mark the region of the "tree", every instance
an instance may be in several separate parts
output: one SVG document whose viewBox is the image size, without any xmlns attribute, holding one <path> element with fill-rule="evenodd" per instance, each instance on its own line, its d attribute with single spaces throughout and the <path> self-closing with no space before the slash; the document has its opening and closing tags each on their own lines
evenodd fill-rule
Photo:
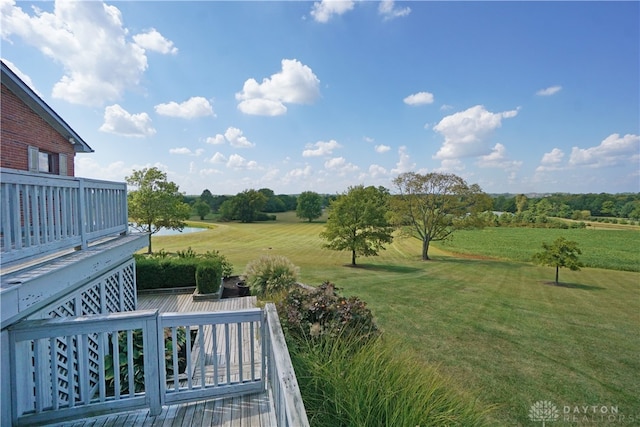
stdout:
<svg viewBox="0 0 640 427">
<path fill-rule="evenodd" d="M 200 220 L 204 220 L 206 215 L 211 211 L 210 205 L 201 199 L 200 199 L 194 203 L 193 208 L 196 212 L 197 214 L 200 218 Z"/>
<path fill-rule="evenodd" d="M 305 191 L 299 195 L 297 202 L 296 215 L 299 218 L 306 219 L 310 222 L 315 219 L 319 218 L 322 214 L 322 197 L 317 193 L 310 191 Z"/>
<path fill-rule="evenodd" d="M 200 198 L 200 200 L 207 204 L 210 208 L 212 211 L 214 208 L 214 203 L 215 199 L 211 192 L 207 189 L 206 189 L 201 193 Z"/>
<path fill-rule="evenodd" d="M 320 237 L 328 241 L 323 247 L 339 251 L 351 251 L 351 265 L 356 266 L 356 255 L 369 256 L 378 256 L 378 251 L 384 249 L 384 244 L 392 241 L 393 228 L 387 218 L 388 211 L 389 191 L 383 187 L 360 186 L 350 187 L 347 192 L 337 197 L 329 206 L 329 216 L 324 231 L 320 232 Z"/>
<path fill-rule="evenodd" d="M 245 223 L 253 222 L 257 219 L 258 213 L 262 211 L 267 201 L 267 197 L 262 193 L 253 189 L 249 189 L 237 194 L 231 199 L 233 218 Z"/>
<path fill-rule="evenodd" d="M 540 265 L 556 267 L 555 284 L 559 285 L 559 268 L 566 267 L 573 271 L 579 270 L 584 265 L 578 260 L 578 256 L 582 253 L 575 241 L 569 241 L 562 237 L 558 237 L 551 245 L 545 242 L 542 243 L 543 251 L 533 255 L 533 262 Z"/>
<path fill-rule="evenodd" d="M 445 240 L 457 229 L 481 225 L 478 214 L 491 208 L 492 200 L 475 184 L 470 186 L 460 177 L 453 174 L 437 173 L 431 173 L 424 175 L 412 172 L 407 172 L 396 177 L 393 182 L 399 191 L 399 195 L 392 198 L 391 207 L 395 223 L 401 227 L 405 233 L 420 240 L 422 244 L 422 260 L 429 260 L 428 252 L 431 241 Z"/>
<path fill-rule="evenodd" d="M 516 213 L 519 214 L 523 212 L 526 208 L 528 203 L 528 199 L 526 195 L 522 194 L 518 194 L 515 198 L 516 208 Z"/>
<path fill-rule="evenodd" d="M 184 220 L 188 219 L 191 210 L 190 206 L 182 201 L 182 195 L 177 184 L 167 181 L 167 175 L 155 167 L 142 169 L 138 171 L 134 170 L 131 176 L 126 177 L 127 184 L 135 189 L 128 192 L 128 215 L 138 230 L 149 233 L 148 253 L 152 253 L 151 236 L 163 228 L 178 230 L 182 230 L 185 225 Z"/>
</svg>

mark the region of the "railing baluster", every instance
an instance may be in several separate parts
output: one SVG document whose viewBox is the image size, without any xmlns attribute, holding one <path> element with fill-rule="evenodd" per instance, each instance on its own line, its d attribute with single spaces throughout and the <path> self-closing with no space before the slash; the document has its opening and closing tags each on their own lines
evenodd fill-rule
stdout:
<svg viewBox="0 0 640 427">
<path fill-rule="evenodd" d="M 105 367 L 104 361 L 105 359 L 105 343 L 108 342 L 108 339 L 104 332 L 100 332 L 98 336 L 98 382 L 99 398 L 100 402 L 104 402 L 106 399 L 106 390 Z"/>
<path fill-rule="evenodd" d="M 251 375 L 250 379 L 253 381 L 257 380 L 256 379 L 255 374 L 255 347 L 254 330 L 254 326 L 255 322 L 251 322 L 249 325 L 250 343 L 250 367 Z"/>
<path fill-rule="evenodd" d="M 198 325 L 198 335 L 200 351 L 200 363 L 199 363 L 201 383 L 200 382 L 200 386 L 203 390 L 206 384 L 205 377 L 206 352 L 204 334 L 204 325 Z M 214 330 L 216 325 L 213 325 Z M 214 357 L 215 360 L 215 354 Z"/>
<path fill-rule="evenodd" d="M 74 344 L 75 336 L 66 336 L 67 352 L 67 361 L 66 365 L 67 371 L 67 382 L 68 404 L 70 408 L 75 407 L 75 387 L 74 350 Z"/>
<path fill-rule="evenodd" d="M 242 331 L 243 326 L 242 323 L 236 323 L 237 333 L 237 344 L 238 364 L 239 368 L 238 373 L 238 382 L 241 383 L 243 382 L 243 351 L 242 340 L 243 336 Z"/>
<path fill-rule="evenodd" d="M 128 373 L 128 384 L 129 396 L 132 397 L 135 395 L 134 368 L 133 363 L 134 363 L 133 358 L 133 330 L 127 330 L 127 351 Z"/>
<path fill-rule="evenodd" d="M 119 338 L 119 331 L 115 331 L 111 333 L 112 362 L 114 382 L 114 396 L 115 400 L 119 400 L 121 397 L 120 372 L 120 361 Z"/>
<path fill-rule="evenodd" d="M 178 363 L 177 340 L 177 327 L 173 326 L 171 329 L 172 348 L 173 366 L 173 377 L 174 387 L 177 392 L 180 388 L 179 386 Z"/>
<path fill-rule="evenodd" d="M 214 382 L 214 386 L 218 386 L 218 356 L 217 335 L 217 331 L 218 325 L 213 323 L 212 328 L 212 340 L 213 350 L 212 348 L 213 356 L 213 362 Z"/>
<path fill-rule="evenodd" d="M 187 386 L 189 390 L 192 390 L 191 361 L 191 328 L 189 325 L 186 329 L 186 339 L 185 343 L 186 349 L 186 363 L 185 372 L 187 376 Z"/>
<path fill-rule="evenodd" d="M 35 399 L 35 409 L 36 413 L 42 412 L 43 406 L 43 402 L 44 398 L 43 393 L 44 392 L 40 375 L 41 375 L 41 364 L 42 366 L 41 357 L 40 340 L 36 338 L 33 342 L 34 373 Z"/>
<path fill-rule="evenodd" d="M 59 381 L 58 377 L 57 354 L 57 338 L 53 337 L 49 337 L 49 342 L 50 353 L 51 381 L 52 408 L 52 410 L 59 410 L 58 382 Z"/>
<path fill-rule="evenodd" d="M 88 338 L 87 334 L 83 334 L 79 336 L 78 365 L 78 376 L 80 391 L 80 398 L 84 405 L 88 405 L 90 401 L 89 391 L 90 387 L 89 353 Z"/>
<path fill-rule="evenodd" d="M 226 383 L 229 384 L 231 383 L 231 372 L 230 368 L 231 362 L 231 352 L 230 345 L 231 347 L 230 338 L 230 331 L 229 324 L 225 323 L 224 327 L 225 337 L 225 351 L 226 373 Z"/>
</svg>

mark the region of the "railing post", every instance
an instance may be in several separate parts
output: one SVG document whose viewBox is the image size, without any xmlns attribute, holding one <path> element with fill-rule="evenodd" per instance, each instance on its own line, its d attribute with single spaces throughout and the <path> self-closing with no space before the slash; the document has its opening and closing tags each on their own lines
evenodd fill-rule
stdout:
<svg viewBox="0 0 640 427">
<path fill-rule="evenodd" d="M 160 352 L 158 343 L 158 339 L 160 328 L 160 319 L 158 310 L 156 310 L 155 315 L 151 318 L 145 321 L 145 326 L 143 332 L 143 343 L 144 351 L 143 355 L 144 363 L 145 391 L 150 409 L 148 415 L 155 416 L 161 414 L 160 375 L 159 358 L 164 356 L 164 351 Z"/>
<path fill-rule="evenodd" d="M 87 236 L 86 238 L 88 224 L 86 200 L 85 189 L 85 180 L 79 177 L 78 182 L 79 186 L 78 187 L 79 194 L 78 201 L 79 205 L 78 209 L 79 215 L 79 219 L 81 243 L 81 249 L 87 249 L 88 245 Z"/>
</svg>

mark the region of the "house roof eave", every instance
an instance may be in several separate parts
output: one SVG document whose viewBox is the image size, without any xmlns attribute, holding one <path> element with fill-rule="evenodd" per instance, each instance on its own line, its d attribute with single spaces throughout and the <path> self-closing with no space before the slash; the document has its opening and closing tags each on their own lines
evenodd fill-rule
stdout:
<svg viewBox="0 0 640 427">
<path fill-rule="evenodd" d="M 75 153 L 91 153 L 95 151 L 43 100 L 1 60 L 1 82 L 12 92 L 61 135 L 74 146 Z"/>
</svg>

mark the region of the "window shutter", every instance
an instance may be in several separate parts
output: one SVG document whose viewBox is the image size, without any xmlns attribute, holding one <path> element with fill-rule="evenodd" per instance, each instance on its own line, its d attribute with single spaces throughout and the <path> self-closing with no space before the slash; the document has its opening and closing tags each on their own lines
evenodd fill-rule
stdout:
<svg viewBox="0 0 640 427">
<path fill-rule="evenodd" d="M 39 172 L 39 151 L 37 147 L 29 146 L 28 149 L 28 167 L 30 172 Z"/>
<path fill-rule="evenodd" d="M 63 176 L 67 176 L 67 155 L 65 154 L 59 154 L 59 175 Z"/>
</svg>

